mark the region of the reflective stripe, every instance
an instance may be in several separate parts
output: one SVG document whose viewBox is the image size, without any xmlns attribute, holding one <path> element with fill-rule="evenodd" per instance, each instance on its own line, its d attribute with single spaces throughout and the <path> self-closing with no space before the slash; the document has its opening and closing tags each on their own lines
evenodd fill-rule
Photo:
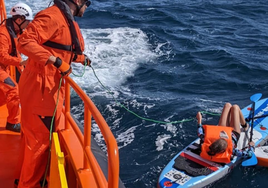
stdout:
<svg viewBox="0 0 268 188">
<path fill-rule="evenodd" d="M 13 87 L 15 87 L 15 84 L 10 77 L 9 77 L 5 79 L 4 82 L 4 83 Z"/>
</svg>

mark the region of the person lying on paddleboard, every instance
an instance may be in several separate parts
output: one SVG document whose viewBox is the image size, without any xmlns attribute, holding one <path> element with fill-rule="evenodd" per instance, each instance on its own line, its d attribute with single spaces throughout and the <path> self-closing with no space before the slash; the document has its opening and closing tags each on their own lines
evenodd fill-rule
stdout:
<svg viewBox="0 0 268 188">
<path fill-rule="evenodd" d="M 249 158 L 252 156 L 254 148 L 254 142 L 249 142 L 249 147 L 244 150 L 237 149 L 237 144 L 240 137 L 240 124 L 246 131 L 249 127 L 249 124 L 245 120 L 240 108 L 238 105 L 231 105 L 230 103 L 226 103 L 224 107 L 219 121 L 218 126 L 212 125 L 202 125 L 202 116 L 200 112 L 197 113 L 196 117 L 198 121 L 198 136 L 201 140 L 201 152 L 200 156 L 205 159 L 215 162 L 224 163 L 230 163 L 232 155 L 245 158 Z"/>
</svg>

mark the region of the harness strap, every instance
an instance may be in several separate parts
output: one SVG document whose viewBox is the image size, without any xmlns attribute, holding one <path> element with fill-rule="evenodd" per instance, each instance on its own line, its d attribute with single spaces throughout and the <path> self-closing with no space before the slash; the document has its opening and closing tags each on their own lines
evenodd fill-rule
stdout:
<svg viewBox="0 0 268 188">
<path fill-rule="evenodd" d="M 59 8 L 63 15 L 67 20 L 67 24 L 68 23 L 71 36 L 72 42 L 72 50 L 73 52 L 81 55 L 83 53 L 80 45 L 76 30 L 74 24 L 74 18 L 71 12 L 69 7 L 64 1 L 58 0 L 54 0 L 55 5 Z"/>
<path fill-rule="evenodd" d="M 62 50 L 67 51 L 71 51 L 72 53 L 72 45 L 65 45 L 51 41 L 45 41 L 47 42 L 43 43 L 43 45 L 53 48 Z"/>
<path fill-rule="evenodd" d="M 14 31 L 15 31 L 14 26 L 12 22 L 12 19 L 10 18 L 6 20 L 6 27 L 10 36 L 11 41 L 11 45 L 12 49 L 10 55 L 14 57 L 18 56 L 17 55 L 17 52 L 14 38 L 16 38 L 17 37 Z"/>
</svg>

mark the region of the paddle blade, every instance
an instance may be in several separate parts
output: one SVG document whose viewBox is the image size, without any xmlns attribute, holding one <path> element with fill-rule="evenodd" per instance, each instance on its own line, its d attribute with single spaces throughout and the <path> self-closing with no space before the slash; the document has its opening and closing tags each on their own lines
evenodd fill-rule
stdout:
<svg viewBox="0 0 268 188">
<path fill-rule="evenodd" d="M 255 154 L 253 153 L 252 157 L 242 162 L 242 166 L 252 166 L 257 165 L 258 161 Z"/>
<path fill-rule="evenodd" d="M 256 102 L 262 97 L 262 93 L 257 93 L 253 95 L 250 97 L 250 99 L 252 102 Z"/>
</svg>

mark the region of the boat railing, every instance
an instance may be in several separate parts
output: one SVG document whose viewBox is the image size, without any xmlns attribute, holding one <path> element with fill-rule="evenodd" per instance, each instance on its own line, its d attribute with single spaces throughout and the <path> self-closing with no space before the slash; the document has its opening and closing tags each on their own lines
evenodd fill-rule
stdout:
<svg viewBox="0 0 268 188">
<path fill-rule="evenodd" d="M 91 150 L 91 127 L 92 123 L 91 119 L 93 118 L 98 126 L 102 134 L 107 147 L 108 163 L 108 188 L 118 188 L 119 178 L 119 156 L 117 143 L 115 138 L 108 125 L 101 114 L 97 108 L 91 100 L 86 94 L 70 77 L 66 77 L 65 80 L 66 81 L 65 86 L 65 129 L 69 129 L 72 128 L 78 138 L 80 143 L 83 147 L 84 153 L 83 169 L 91 169 L 99 188 L 107 188 L 107 182 Z M 71 86 L 76 93 L 77 93 L 84 103 L 84 136 L 75 121 L 72 117 L 70 112 L 71 106 L 70 101 L 71 103 Z"/>
</svg>

